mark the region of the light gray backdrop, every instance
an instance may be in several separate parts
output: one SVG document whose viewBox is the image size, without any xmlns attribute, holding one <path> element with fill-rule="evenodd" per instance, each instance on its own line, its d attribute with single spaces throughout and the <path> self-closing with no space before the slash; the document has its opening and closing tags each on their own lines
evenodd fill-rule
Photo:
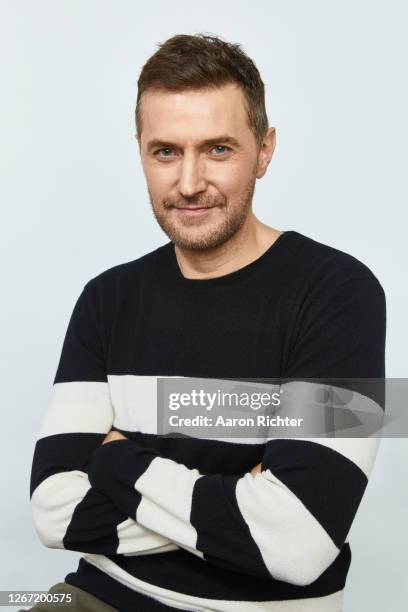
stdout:
<svg viewBox="0 0 408 612">
<path fill-rule="evenodd" d="M 387 295 L 387 377 L 403 377 L 407 375 L 406 250 L 407 80 L 407 5 L 400 1 L 259 1 L 154 2 L 83 0 L 1 1 L 1 161 L 2 401 L 1 462 L 1 589 L 47 589 L 76 567 L 80 553 L 43 548 L 33 529 L 29 503 L 29 478 L 35 439 L 47 404 L 70 312 L 85 282 L 108 267 L 136 258 L 168 241 L 152 216 L 134 137 L 133 113 L 139 69 L 160 43 L 175 33 L 211 32 L 242 45 L 258 65 L 266 85 L 268 118 L 277 131 L 277 149 L 267 174 L 257 185 L 253 209 L 261 220 L 280 229 L 293 229 L 359 257 L 377 275 Z M 403 515 L 407 508 L 407 439 L 383 439 L 376 465 L 350 534 L 353 559 L 348 579 L 345 612 L 398 612 L 406 609 L 408 594 L 406 571 L 407 534 Z"/>
</svg>

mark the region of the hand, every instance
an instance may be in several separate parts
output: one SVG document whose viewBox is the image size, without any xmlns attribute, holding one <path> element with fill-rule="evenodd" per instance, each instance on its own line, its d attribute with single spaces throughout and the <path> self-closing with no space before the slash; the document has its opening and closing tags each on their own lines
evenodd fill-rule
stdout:
<svg viewBox="0 0 408 612">
<path fill-rule="evenodd" d="M 261 471 L 261 463 L 260 463 L 254 467 L 250 471 L 251 474 L 254 478 L 256 474 Z"/>
<path fill-rule="evenodd" d="M 115 430 L 111 430 L 105 437 L 103 441 L 102 440 L 102 445 L 111 441 L 115 440 L 124 439 L 128 439 L 128 438 L 119 432 Z"/>
</svg>

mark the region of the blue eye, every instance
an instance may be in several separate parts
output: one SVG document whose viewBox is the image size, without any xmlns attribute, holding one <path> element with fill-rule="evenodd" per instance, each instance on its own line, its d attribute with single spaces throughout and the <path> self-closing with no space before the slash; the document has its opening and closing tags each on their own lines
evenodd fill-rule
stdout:
<svg viewBox="0 0 408 612">
<path fill-rule="evenodd" d="M 216 145 L 212 148 L 217 149 L 222 149 L 226 150 L 227 148 L 226 146 L 222 145 Z M 221 151 L 221 153 L 224 153 L 224 151 Z M 218 152 L 220 152 L 219 150 Z"/>
<path fill-rule="evenodd" d="M 170 147 L 165 147 L 163 148 L 158 150 L 156 153 L 158 153 L 162 151 L 171 151 Z M 167 155 L 164 156 L 167 157 Z"/>
</svg>

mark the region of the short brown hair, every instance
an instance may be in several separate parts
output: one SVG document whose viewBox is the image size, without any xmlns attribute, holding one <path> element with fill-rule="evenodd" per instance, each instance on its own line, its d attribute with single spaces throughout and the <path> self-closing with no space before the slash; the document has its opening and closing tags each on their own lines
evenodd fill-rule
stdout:
<svg viewBox="0 0 408 612">
<path fill-rule="evenodd" d="M 203 33 L 198 33 L 194 35 L 178 34 L 159 44 L 159 48 L 147 61 L 142 68 L 138 82 L 138 90 L 135 117 L 137 138 L 140 144 L 142 126 L 140 103 L 142 95 L 147 89 L 170 91 L 177 91 L 216 88 L 233 82 L 242 88 L 247 104 L 248 125 L 254 135 L 259 148 L 268 130 L 268 121 L 265 105 L 265 93 L 264 84 L 255 64 L 238 43 L 229 43 L 214 35 Z"/>
</svg>

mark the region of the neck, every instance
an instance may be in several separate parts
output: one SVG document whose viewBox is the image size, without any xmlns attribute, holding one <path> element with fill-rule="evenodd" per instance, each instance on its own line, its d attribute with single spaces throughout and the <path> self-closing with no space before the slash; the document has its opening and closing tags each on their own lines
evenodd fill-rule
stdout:
<svg viewBox="0 0 408 612">
<path fill-rule="evenodd" d="M 283 232 L 266 225 L 257 219 L 251 211 L 241 229 L 226 242 L 216 247 L 200 250 L 183 249 L 175 245 L 175 251 L 179 267 L 184 277 L 192 279 L 198 279 L 213 278 L 231 273 L 247 265 L 261 256 L 275 241 Z"/>
</svg>

